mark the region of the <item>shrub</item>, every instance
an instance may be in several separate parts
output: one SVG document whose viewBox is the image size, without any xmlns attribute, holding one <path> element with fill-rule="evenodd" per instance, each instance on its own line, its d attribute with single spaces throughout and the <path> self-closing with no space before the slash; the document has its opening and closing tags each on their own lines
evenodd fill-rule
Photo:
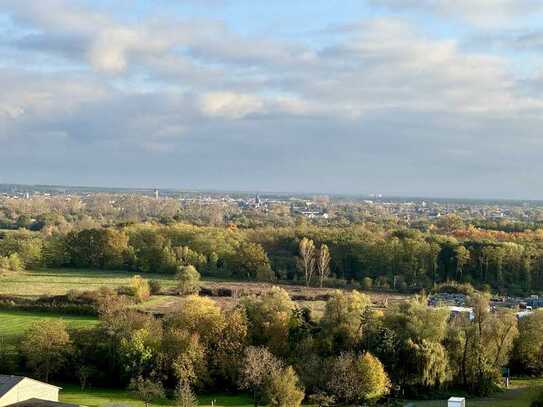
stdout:
<svg viewBox="0 0 543 407">
<path fill-rule="evenodd" d="M 453 281 L 449 281 L 437 285 L 432 291 L 438 293 L 448 293 L 463 294 L 468 296 L 472 295 L 475 291 L 472 285 L 468 283 L 460 283 Z"/>
<path fill-rule="evenodd" d="M 200 281 L 200 275 L 194 266 L 190 265 L 181 267 L 178 272 L 176 277 L 178 282 L 179 293 L 185 295 L 196 293 L 199 289 Z"/>
<path fill-rule="evenodd" d="M 130 286 L 132 295 L 137 302 L 142 302 L 148 300 L 150 296 L 150 287 L 148 281 L 136 274 L 131 280 Z"/>
<path fill-rule="evenodd" d="M 13 253 L 8 256 L 0 256 L 0 270 L 20 271 L 24 269 L 24 265 L 23 262 L 17 253 Z"/>
<path fill-rule="evenodd" d="M 388 279 L 384 276 L 379 276 L 376 281 L 376 286 L 383 289 L 390 289 L 390 284 Z"/>
<path fill-rule="evenodd" d="M 162 292 L 162 288 L 161 283 L 159 280 L 150 280 L 149 283 L 150 292 L 152 295 L 156 295 L 161 293 Z"/>
<path fill-rule="evenodd" d="M 314 394 L 309 396 L 309 402 L 319 407 L 327 407 L 334 406 L 335 404 L 335 398 L 324 393 L 317 393 L 319 394 Z"/>
<path fill-rule="evenodd" d="M 140 376 L 136 379 L 132 379 L 129 386 L 129 390 L 139 399 L 144 402 L 145 406 L 148 407 L 150 403 L 156 400 L 163 399 L 165 394 L 163 386 L 160 382 L 149 379 L 145 379 Z"/>
<path fill-rule="evenodd" d="M 371 290 L 373 286 L 373 280 L 369 277 L 364 277 L 362 280 L 362 289 L 367 290 Z"/>
</svg>

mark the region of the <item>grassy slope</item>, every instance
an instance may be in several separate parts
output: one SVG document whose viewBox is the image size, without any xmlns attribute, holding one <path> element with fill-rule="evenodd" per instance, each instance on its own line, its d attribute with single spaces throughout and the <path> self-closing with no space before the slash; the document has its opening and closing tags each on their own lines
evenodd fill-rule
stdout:
<svg viewBox="0 0 543 407">
<path fill-rule="evenodd" d="M 74 328 L 78 328 L 91 325 L 97 323 L 97 318 L 90 316 L 62 315 L 58 314 L 21 311 L 6 311 L 0 310 L 0 338 L 3 338 L 7 343 L 16 341 L 33 322 L 40 320 L 48 320 L 61 318 L 66 321 L 69 327 Z"/>
<path fill-rule="evenodd" d="M 135 398 L 126 390 L 110 389 L 89 389 L 82 392 L 77 386 L 67 385 L 61 392 L 61 401 L 69 403 L 79 404 L 91 407 L 107 405 L 124 405 L 138 407 L 142 407 L 143 403 Z M 252 406 L 249 398 L 243 395 L 234 396 L 226 395 L 211 395 L 207 396 L 199 396 L 199 406 L 211 406 L 211 400 L 216 400 L 215 406 L 226 406 L 248 407 Z M 172 401 L 162 401 L 162 402 L 151 404 L 151 406 L 172 406 L 176 404 Z"/>
</svg>

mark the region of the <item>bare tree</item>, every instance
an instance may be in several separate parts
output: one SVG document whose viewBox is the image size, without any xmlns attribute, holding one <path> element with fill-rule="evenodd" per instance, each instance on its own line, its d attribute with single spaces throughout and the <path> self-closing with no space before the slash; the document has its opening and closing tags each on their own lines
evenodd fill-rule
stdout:
<svg viewBox="0 0 543 407">
<path fill-rule="evenodd" d="M 324 282 L 328 277 L 330 273 L 330 264 L 331 258 L 329 250 L 327 244 L 321 244 L 319 251 L 319 255 L 317 261 L 317 269 L 319 280 L 320 286 L 322 289 Z"/>
<path fill-rule="evenodd" d="M 298 266 L 304 276 L 306 286 L 309 286 L 311 283 L 315 269 L 315 257 L 316 251 L 314 243 L 311 239 L 303 238 L 299 244 L 299 249 Z"/>
</svg>

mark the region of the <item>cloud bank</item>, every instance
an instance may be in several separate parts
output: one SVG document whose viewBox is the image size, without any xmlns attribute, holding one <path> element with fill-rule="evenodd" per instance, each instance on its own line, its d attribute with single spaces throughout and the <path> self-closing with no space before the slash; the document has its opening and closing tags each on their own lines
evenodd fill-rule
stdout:
<svg viewBox="0 0 543 407">
<path fill-rule="evenodd" d="M 161 16 L 159 2 L 147 4 L 156 13 L 137 13 L 121 2 L 102 2 L 50 0 L 3 0 L 0 13 L 0 182 L 23 182 L 137 186 L 154 185 L 184 188 L 340 192 L 446 196 L 542 198 L 540 173 L 543 167 L 537 155 L 543 144 L 540 133 L 543 104 L 539 58 L 528 54 L 539 48 L 538 27 L 531 24 L 526 32 L 506 23 L 525 20 L 542 11 L 540 2 L 525 0 L 416 1 L 370 0 L 360 6 L 360 14 L 344 18 L 341 24 L 331 24 L 324 16 L 318 31 L 305 29 L 301 15 L 299 26 L 283 28 L 289 35 L 257 29 L 247 32 L 242 15 L 234 26 L 215 15 L 197 15 L 191 8 Z M 222 12 L 234 14 L 227 2 L 216 5 Z M 450 28 L 446 35 L 434 28 L 442 24 Z M 519 62 L 514 55 L 520 48 L 524 54 Z M 534 69 L 518 69 L 523 64 Z"/>
</svg>

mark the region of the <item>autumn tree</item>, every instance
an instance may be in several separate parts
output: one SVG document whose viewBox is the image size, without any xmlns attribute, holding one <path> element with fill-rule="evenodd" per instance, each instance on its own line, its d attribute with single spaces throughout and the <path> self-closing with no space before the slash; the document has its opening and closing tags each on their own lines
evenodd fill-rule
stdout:
<svg viewBox="0 0 543 407">
<path fill-rule="evenodd" d="M 304 237 L 299 244 L 299 256 L 297 260 L 298 264 L 298 268 L 303 275 L 306 286 L 308 286 L 311 284 L 315 270 L 316 253 L 316 249 L 313 241 Z"/>
<path fill-rule="evenodd" d="M 210 365 L 210 369 L 214 375 L 224 383 L 224 387 L 229 387 L 234 388 L 239 380 L 239 373 L 241 369 L 243 361 L 240 355 L 244 353 L 245 348 L 248 342 L 248 321 L 245 312 L 242 308 L 237 308 L 224 312 L 224 324 L 213 345 L 210 350 L 210 356 L 209 361 Z"/>
<path fill-rule="evenodd" d="M 164 365 L 164 374 L 172 381 L 178 383 L 180 390 L 188 385 L 190 389 L 203 387 L 208 380 L 208 361 L 205 345 L 201 342 L 198 334 L 179 329 L 172 329 L 165 332 L 160 350 L 161 354 L 161 360 Z"/>
<path fill-rule="evenodd" d="M 283 363 L 272 354 L 265 347 L 249 347 L 245 350 L 239 384 L 240 389 L 249 391 L 251 393 L 255 406 L 265 401 L 266 391 L 266 386 L 268 385 L 270 378 L 282 371 L 283 367 Z"/>
<path fill-rule="evenodd" d="M 197 334 L 202 342 L 207 345 L 212 343 L 219 338 L 224 326 L 225 322 L 224 316 L 221 309 L 216 302 L 209 298 L 195 295 L 190 295 L 184 299 L 179 309 L 171 313 L 166 320 L 165 324 L 167 328 L 184 330 L 191 334 Z"/>
<path fill-rule="evenodd" d="M 21 351 L 26 360 L 27 365 L 37 376 L 43 378 L 47 383 L 51 375 L 57 373 L 64 365 L 70 352 L 71 344 L 70 338 L 64 321 L 59 320 L 44 320 L 36 322 L 25 332 L 21 342 Z"/>
<path fill-rule="evenodd" d="M 390 381 L 381 362 L 375 357 L 369 353 L 361 355 L 356 355 L 352 353 L 344 353 L 334 359 L 330 368 L 329 381 L 327 386 L 329 391 L 338 399 L 347 403 L 374 402 L 389 393 L 390 389 Z"/>
<path fill-rule="evenodd" d="M 272 407 L 300 407 L 305 395 L 301 386 L 297 374 L 291 366 L 272 372 L 267 382 L 265 391 L 267 400 Z"/>
<path fill-rule="evenodd" d="M 136 300 L 138 302 L 143 302 L 149 299 L 150 295 L 150 289 L 149 282 L 140 276 L 136 275 L 131 278 L 130 283 L 130 288 L 132 295 Z"/>
<path fill-rule="evenodd" d="M 327 244 L 322 244 L 320 247 L 318 257 L 316 261 L 318 277 L 319 279 L 319 284 L 322 289 L 325 281 L 328 277 L 330 273 L 330 264 L 331 258 L 329 250 Z"/>
</svg>

